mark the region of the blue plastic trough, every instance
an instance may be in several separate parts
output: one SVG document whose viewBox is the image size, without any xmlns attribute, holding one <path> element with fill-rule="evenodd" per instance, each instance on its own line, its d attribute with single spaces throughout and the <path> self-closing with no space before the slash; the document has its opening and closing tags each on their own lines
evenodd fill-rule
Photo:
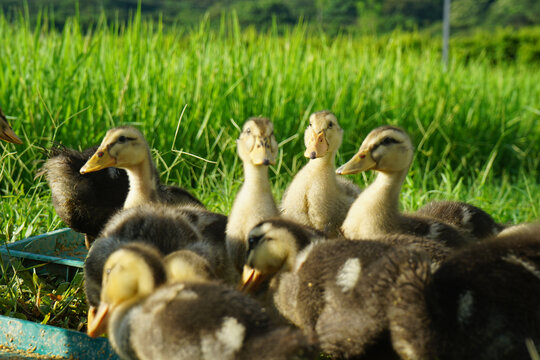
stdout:
<svg viewBox="0 0 540 360">
<path fill-rule="evenodd" d="M 83 333 L 28 321 L 0 316 L 0 346 L 9 349 L 17 350 L 17 359 L 32 359 L 32 354 L 36 354 L 43 355 L 49 358 L 61 358 L 85 360 L 109 360 L 118 359 L 106 338 L 100 338 L 92 339 Z M 9 352 L 0 350 L 0 359 L 4 357 L 10 358 Z M 23 355 L 25 351 L 29 354 L 27 356 Z"/>
<path fill-rule="evenodd" d="M 45 272 L 59 276 L 65 276 L 66 280 L 70 280 L 78 270 L 83 268 L 84 260 L 87 254 L 87 251 L 84 244 L 84 236 L 68 228 L 65 228 L 40 235 L 31 237 L 8 244 L 4 244 L 0 246 L 0 254 L 5 264 L 15 257 L 21 260 L 26 267 L 34 265 L 47 264 L 37 270 L 41 272 Z"/>
<path fill-rule="evenodd" d="M 12 318 L 0 316 L 0 359 L 35 359 L 37 355 L 51 359 L 63 358 L 85 360 L 97 360 L 118 359 L 106 338 L 92 339 L 84 333 Z M 0 245 L 0 254 L 5 265 L 17 258 L 25 267 L 36 266 L 36 271 L 49 273 L 58 276 L 65 277 L 69 281 L 77 271 L 82 271 L 83 266 L 87 251 L 84 244 L 84 236 L 67 228 L 28 238 L 13 243 Z M 16 351 L 15 355 L 12 351 Z"/>
</svg>

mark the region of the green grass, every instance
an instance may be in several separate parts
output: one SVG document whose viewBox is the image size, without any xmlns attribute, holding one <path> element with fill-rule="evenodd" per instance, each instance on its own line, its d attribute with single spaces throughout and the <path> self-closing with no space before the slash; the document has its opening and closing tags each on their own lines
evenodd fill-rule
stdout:
<svg viewBox="0 0 540 360">
<path fill-rule="evenodd" d="M 413 210 L 430 201 L 446 199 L 467 201 L 488 211 L 500 222 L 513 223 L 538 220 L 540 213 L 540 74 L 536 66 L 523 62 L 492 62 L 486 54 L 477 59 L 453 57 L 446 72 L 441 65 L 439 40 L 402 33 L 393 33 L 383 47 L 377 38 L 349 36 L 328 37 L 300 25 L 279 35 L 275 29 L 262 34 L 250 29 L 240 29 L 233 15 L 223 18 L 218 30 L 212 30 L 206 21 L 193 31 L 162 27 L 159 23 L 143 22 L 136 16 L 127 27 L 99 22 L 86 33 L 81 31 L 76 20 L 70 20 L 61 33 L 51 29 L 46 20 L 32 25 L 22 18 L 11 22 L 0 16 L 0 104 L 25 144 L 20 147 L 0 142 L 0 242 L 9 242 L 63 227 L 51 206 L 49 189 L 43 178 L 33 178 L 45 159 L 39 147 L 47 147 L 54 141 L 80 149 L 99 143 L 108 128 L 127 123 L 136 125 L 146 134 L 164 181 L 182 185 L 194 193 L 212 210 L 228 213 L 242 180 L 241 167 L 234 147 L 239 127 L 250 116 L 264 115 L 273 120 L 281 146 L 279 160 L 270 172 L 277 200 L 292 177 L 307 160 L 303 157 L 303 131 L 310 113 L 322 109 L 332 109 L 346 133 L 337 164 L 349 159 L 372 128 L 385 124 L 400 125 L 411 134 L 417 147 L 416 157 L 402 193 L 404 210 Z M 363 187 L 368 183 L 372 174 L 351 177 Z M 7 286 L 18 278 L 5 275 L 0 286 Z M 29 284 L 19 290 L 36 296 Z M 4 313 L 14 312 L 12 305 L 0 309 Z"/>
</svg>

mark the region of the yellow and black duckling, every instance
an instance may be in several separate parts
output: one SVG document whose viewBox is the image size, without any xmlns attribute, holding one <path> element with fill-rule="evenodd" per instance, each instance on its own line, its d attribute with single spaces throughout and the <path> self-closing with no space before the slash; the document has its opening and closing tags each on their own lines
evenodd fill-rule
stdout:
<svg viewBox="0 0 540 360">
<path fill-rule="evenodd" d="M 213 282 L 181 282 L 165 284 L 166 273 L 158 253 L 147 246 L 131 244 L 122 247 L 109 256 L 102 270 L 104 274 L 100 307 L 88 327 L 89 336 L 97 336 L 107 329 L 112 346 L 122 359 L 211 359 L 288 359 L 306 354 L 308 350 L 305 339 L 299 330 L 288 327 L 278 327 L 271 323 L 263 309 L 253 300 L 228 287 Z"/>
<path fill-rule="evenodd" d="M 111 216 L 123 207 L 129 188 L 129 181 L 125 171 L 117 168 L 110 168 L 82 175 L 79 170 L 97 150 L 97 145 L 82 152 L 61 146 L 55 146 L 48 150 L 48 159 L 37 176 L 44 174 L 51 190 L 52 203 L 57 214 L 67 226 L 78 232 L 85 234 L 85 240 L 87 249 L 101 231 Z"/>
<path fill-rule="evenodd" d="M 0 108 L 0 140 L 4 140 L 4 141 L 16 144 L 21 144 L 23 143 L 21 139 L 17 136 L 9 124 L 6 117 Z"/>
<path fill-rule="evenodd" d="M 274 300 L 277 308 L 288 319 L 303 330 L 310 340 L 317 342 L 323 351 L 332 355 L 349 357 L 373 352 L 389 332 L 395 350 L 400 354 L 404 353 L 402 343 L 408 341 L 398 328 L 403 325 L 397 318 L 395 323 L 390 317 L 399 311 L 399 299 L 417 296 L 415 288 L 408 293 L 407 282 L 425 281 L 430 272 L 430 262 L 424 254 L 406 246 L 395 247 L 379 241 L 358 241 L 339 239 L 325 241 L 321 234 L 303 226 L 283 219 L 271 219 L 262 222 L 252 229 L 249 235 L 249 253 L 243 276 L 243 290 L 250 291 L 265 279 L 273 277 Z"/>
<path fill-rule="evenodd" d="M 85 174 L 110 167 L 125 169 L 128 175 L 130 189 L 123 208 L 129 208 L 150 202 L 154 202 L 179 205 L 184 204 L 195 204 L 203 206 L 201 202 L 184 189 L 173 186 L 168 186 L 161 184 L 158 172 L 152 160 L 149 147 L 142 133 L 133 127 L 123 126 L 109 130 L 96 152 L 80 169 L 80 174 Z"/>
<path fill-rule="evenodd" d="M 536 347 L 536 351 L 540 350 L 540 262 L 540 223 L 517 226 L 504 231 L 495 238 L 476 243 L 457 251 L 449 257 L 433 275 L 432 279 L 423 290 L 425 297 L 426 315 L 421 315 L 420 320 L 410 317 L 409 332 L 423 334 L 427 328 L 431 334 L 435 356 L 431 357 L 443 360 L 472 359 L 490 360 L 507 359 L 533 359 L 527 348 L 527 342 Z"/>
<path fill-rule="evenodd" d="M 305 132 L 304 139 L 306 147 L 305 156 L 310 160 L 296 175 L 284 194 L 281 204 L 281 212 L 283 217 L 325 232 L 332 236 L 338 235 L 339 229 L 345 218 L 348 210 L 360 192 L 357 186 L 335 174 L 335 160 L 336 154 L 342 142 L 343 132 L 334 114 L 328 111 L 320 111 L 310 115 L 309 124 Z"/>
<path fill-rule="evenodd" d="M 429 217 L 434 218 L 462 229 L 470 233 L 474 237 L 478 239 L 483 239 L 492 237 L 496 235 L 506 227 L 504 225 L 496 223 L 492 217 L 483 210 L 473 205 L 464 202 L 448 201 L 440 201 L 438 202 L 431 202 L 417 210 L 416 214 Z"/>
<path fill-rule="evenodd" d="M 245 123 L 237 142 L 238 153 L 243 163 L 244 171 L 244 182 L 235 199 L 229 215 L 226 231 L 226 241 L 228 255 L 236 269 L 240 272 L 244 264 L 247 247 L 246 241 L 249 230 L 260 221 L 278 215 L 278 210 L 275 204 L 268 175 L 268 166 L 275 163 L 278 147 L 274 134 L 274 128 L 272 122 L 265 118 L 250 118 Z"/>
<path fill-rule="evenodd" d="M 414 150 L 410 138 L 403 129 L 392 126 L 381 126 L 370 132 L 363 142 L 358 152 L 349 162 L 337 169 L 337 174 L 353 174 L 369 170 L 377 171 L 377 178 L 360 194 L 351 207 L 342 226 L 343 235 L 347 238 L 354 239 L 374 238 L 394 233 L 399 233 L 428 238 L 439 241 L 450 247 L 458 247 L 469 243 L 472 239 L 467 232 L 439 220 L 414 214 L 402 214 L 399 209 L 399 197 L 401 188 L 412 162 Z"/>
</svg>

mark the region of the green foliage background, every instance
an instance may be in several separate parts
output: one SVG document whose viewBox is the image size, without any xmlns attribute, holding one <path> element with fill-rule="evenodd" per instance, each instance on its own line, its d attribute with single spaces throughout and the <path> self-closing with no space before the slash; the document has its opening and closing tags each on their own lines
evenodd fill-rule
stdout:
<svg viewBox="0 0 540 360">
<path fill-rule="evenodd" d="M 370 129 L 388 123 L 402 126 L 411 134 L 418 150 L 402 191 L 402 207 L 411 211 L 432 200 L 462 200 L 484 208 L 500 222 L 513 223 L 538 220 L 540 213 L 540 73 L 538 69 L 540 28 L 505 29 L 452 38 L 450 63 L 445 70 L 440 57 L 440 40 L 426 32 L 393 32 L 376 37 L 348 31 L 332 35 L 307 23 L 282 27 L 276 23 L 265 31 L 243 25 L 235 14 L 208 18 L 192 28 L 150 20 L 139 14 L 126 22 L 108 20 L 105 13 L 87 24 L 76 18 L 67 18 L 61 30 L 46 11 L 29 20 L 30 15 L 0 16 L 0 104 L 25 145 L 17 146 L 0 141 L 0 242 L 10 242 L 63 227 L 51 204 L 49 188 L 42 177 L 35 177 L 45 158 L 42 151 L 54 141 L 79 149 L 99 143 L 108 128 L 125 123 L 136 125 L 146 134 L 164 182 L 181 184 L 201 199 L 211 210 L 228 213 L 243 178 L 235 146 L 239 126 L 250 116 L 264 115 L 273 119 L 281 148 L 277 165 L 270 169 L 275 197 L 278 201 L 288 183 L 303 164 L 303 134 L 310 112 L 331 108 L 345 130 L 344 141 L 337 161 L 340 165 L 353 155 Z M 77 329 L 84 328 L 84 301 L 80 276 L 70 283 L 49 281 L 15 267 L 0 278 L 0 313 Z M 364 188 L 373 179 L 373 173 L 350 177 Z"/>
</svg>

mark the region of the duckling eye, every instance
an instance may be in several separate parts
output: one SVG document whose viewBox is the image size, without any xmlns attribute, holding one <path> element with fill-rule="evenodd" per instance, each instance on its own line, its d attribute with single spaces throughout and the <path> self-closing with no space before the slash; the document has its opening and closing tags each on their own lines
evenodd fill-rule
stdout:
<svg viewBox="0 0 540 360">
<path fill-rule="evenodd" d="M 333 127 L 333 122 L 330 122 L 328 125 L 328 127 L 329 129 Z"/>
<path fill-rule="evenodd" d="M 395 139 L 390 137 L 385 137 L 381 143 L 383 145 L 389 145 L 394 143 L 398 143 L 400 142 Z"/>
<path fill-rule="evenodd" d="M 119 137 L 118 140 L 119 143 L 125 143 L 127 141 L 127 137 L 122 135 L 122 136 Z"/>
<path fill-rule="evenodd" d="M 247 134 L 250 134 L 251 133 L 251 129 L 249 128 L 248 128 L 245 130 Z"/>
</svg>

